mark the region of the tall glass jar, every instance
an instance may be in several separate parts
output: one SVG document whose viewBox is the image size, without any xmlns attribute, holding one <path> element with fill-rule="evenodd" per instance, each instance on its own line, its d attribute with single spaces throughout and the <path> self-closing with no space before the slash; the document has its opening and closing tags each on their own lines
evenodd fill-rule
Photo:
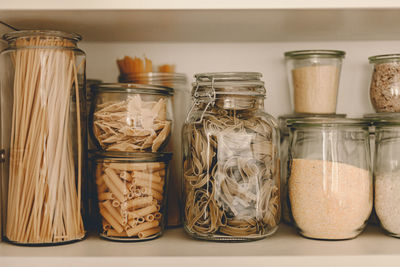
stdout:
<svg viewBox="0 0 400 267">
<path fill-rule="evenodd" d="M 369 133 L 368 129 L 369 123 L 361 119 L 336 119 L 305 118 L 298 120 L 293 120 L 288 122 L 290 129 L 290 161 L 288 173 L 288 184 L 291 213 L 295 224 L 300 234 L 309 238 L 331 240 L 351 239 L 357 236 L 364 228 L 372 210 L 372 178 L 369 147 Z"/>
<path fill-rule="evenodd" d="M 182 147 L 181 143 L 182 137 L 182 129 L 190 103 L 190 96 L 186 74 L 179 73 L 147 72 L 149 73 L 130 73 L 119 76 L 119 81 L 126 83 L 134 83 L 158 85 L 170 87 L 174 89 L 174 94 L 172 98 L 172 104 L 174 112 L 173 117 L 174 122 L 170 141 L 167 146 L 167 151 L 174 151 L 174 156 L 170 163 L 170 171 L 171 175 L 168 190 L 167 206 L 168 212 L 167 217 L 168 215 L 167 226 L 177 226 L 181 225 L 181 214 L 180 214 L 182 202 L 180 198 L 181 194 L 182 175 L 180 158 L 182 158 Z"/>
<path fill-rule="evenodd" d="M 4 238 L 10 242 L 20 245 L 50 245 L 67 243 L 83 239 L 85 235 L 83 219 L 81 214 L 84 185 L 82 181 L 86 174 L 87 145 L 85 95 L 84 80 L 77 79 L 81 75 L 85 76 L 85 53 L 76 46 L 81 39 L 80 35 L 53 31 L 33 30 L 12 32 L 4 35 L 3 39 L 7 41 L 9 46 L 1 54 L 1 96 L 2 100 L 1 113 L 1 146 L 5 152 L 5 164 L 2 169 L 2 173 L 8 185 L 6 190 L 8 193 L 6 211 Z"/>
<path fill-rule="evenodd" d="M 97 187 L 97 198 L 98 203 L 97 208 L 98 212 L 97 221 L 100 236 L 108 240 L 121 241 L 135 241 L 150 240 L 158 237 L 162 235 L 166 221 L 166 190 L 168 182 L 168 164 L 172 154 L 170 153 L 136 153 L 114 152 L 96 152 L 93 158 L 93 174 Z"/>
<path fill-rule="evenodd" d="M 375 128 L 375 147 L 374 174 L 375 198 L 374 203 L 377 216 L 381 225 L 386 232 L 388 234 L 395 237 L 400 237 L 400 118 L 400 114 L 396 113 L 391 113 L 395 116 L 381 116 L 384 114 L 378 114 L 373 121 Z"/>
<path fill-rule="evenodd" d="M 277 229 L 280 218 L 279 161 L 279 132 L 276 120 L 270 115 L 264 112 L 265 89 L 259 73 L 249 73 L 235 72 L 233 73 L 211 73 L 197 74 L 192 93 L 194 102 L 186 121 L 183 131 L 183 160 L 184 182 L 183 187 L 184 213 L 184 227 L 187 233 L 193 237 L 201 239 L 224 241 L 248 241 L 260 239 L 273 234 Z"/>
<path fill-rule="evenodd" d="M 285 57 L 290 90 L 293 109 L 295 113 L 318 114 L 332 114 L 336 113 L 337 99 L 340 77 L 342 61 L 345 55 L 345 51 L 333 50 L 301 50 L 297 51 L 291 51 L 284 53 Z"/>
<path fill-rule="evenodd" d="M 370 86 L 370 99 L 373 107 L 376 112 L 400 112 L 400 54 L 388 54 L 386 55 L 380 55 L 369 57 L 369 61 L 371 65 L 372 69 L 372 76 Z"/>
</svg>

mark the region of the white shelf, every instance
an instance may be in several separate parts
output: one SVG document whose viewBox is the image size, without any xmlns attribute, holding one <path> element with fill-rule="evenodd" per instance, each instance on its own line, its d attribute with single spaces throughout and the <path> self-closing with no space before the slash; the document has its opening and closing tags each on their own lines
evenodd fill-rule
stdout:
<svg viewBox="0 0 400 267">
<path fill-rule="evenodd" d="M 131 266 L 138 264 L 148 266 L 161 266 L 162 264 L 178 266 L 185 264 L 192 266 L 232 266 L 241 266 L 251 264 L 278 264 L 282 266 L 317 266 L 322 263 L 326 266 L 350 266 L 355 263 L 359 266 L 394 266 L 400 261 L 400 248 L 398 239 L 386 236 L 376 226 L 369 226 L 363 234 L 353 240 L 339 242 L 333 241 L 320 241 L 305 239 L 296 234 L 295 230 L 283 224 L 277 233 L 269 238 L 259 241 L 244 243 L 219 243 L 195 240 L 188 237 L 181 228 L 166 231 L 164 236 L 156 240 L 136 243 L 116 243 L 102 240 L 95 236 L 91 236 L 86 240 L 73 244 L 54 247 L 19 247 L 4 243 L 0 243 L 0 266 L 22 266 L 28 263 L 32 266 L 49 263 L 53 266 L 86 266 L 89 262 L 99 267 L 120 264 Z"/>
<path fill-rule="evenodd" d="M 134 9 L 124 9 L 123 5 L 120 10 L 111 9 L 105 10 L 86 10 L 80 5 L 76 5 L 80 9 L 32 10 L 22 10 L 11 11 L 2 6 L 0 10 L 0 19 L 20 29 L 47 28 L 62 30 L 69 32 L 78 32 L 83 35 L 85 41 L 107 42 L 247 42 L 308 41 L 369 40 L 400 40 L 398 28 L 400 24 L 400 0 L 393 8 L 387 9 L 387 5 L 383 4 L 379 8 L 367 9 L 352 9 L 341 6 L 335 9 L 273 9 L 253 9 L 250 4 L 248 9 L 236 9 L 224 10 L 217 8 L 204 10 L 200 9 L 188 10 L 171 10 L 163 5 L 157 9 L 144 10 Z"/>
</svg>

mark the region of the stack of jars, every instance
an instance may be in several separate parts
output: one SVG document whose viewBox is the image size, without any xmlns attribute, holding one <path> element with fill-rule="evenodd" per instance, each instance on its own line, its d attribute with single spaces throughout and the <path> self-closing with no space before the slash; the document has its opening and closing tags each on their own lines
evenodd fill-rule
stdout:
<svg viewBox="0 0 400 267">
<path fill-rule="evenodd" d="M 374 205 L 376 214 L 382 227 L 387 234 L 396 237 L 400 237 L 400 112 L 400 54 L 391 54 L 370 57 L 369 60 L 372 67 L 372 76 L 370 86 L 370 99 L 373 107 L 376 113 L 364 115 L 372 123 L 371 135 L 375 150 L 373 157 L 374 161 L 374 186 L 375 192 Z"/>
<path fill-rule="evenodd" d="M 168 143 L 173 125 L 171 98 L 174 91 L 171 87 L 152 85 L 121 83 L 119 84 L 97 84 L 92 86 L 92 101 L 89 116 L 89 128 L 92 140 L 98 149 L 92 153 L 92 176 L 96 183 L 97 192 L 96 196 L 98 211 L 97 221 L 100 234 L 105 239 L 125 241 L 150 240 L 162 235 L 166 220 L 166 194 L 168 179 L 168 165 L 172 155 L 163 151 Z"/>
<path fill-rule="evenodd" d="M 328 50 L 305 50 L 285 53 L 294 114 L 280 117 L 282 133 L 281 146 L 283 195 L 284 199 L 284 218 L 286 222 L 293 223 L 297 228 L 300 234 L 308 238 L 334 240 L 350 239 L 356 237 L 364 228 L 372 210 L 372 178 L 369 145 L 369 123 L 362 119 L 348 119 L 344 114 L 336 114 L 337 99 L 342 59 L 345 55 L 344 51 Z"/>
<path fill-rule="evenodd" d="M 260 73 L 248 72 L 205 73 L 195 75 L 196 81 L 193 85 L 192 95 L 193 103 L 183 130 L 183 203 L 184 228 L 189 235 L 199 239 L 223 241 L 248 241 L 262 239 L 272 234 L 277 230 L 280 217 L 279 164 L 279 130 L 276 120 L 270 115 L 264 112 L 264 100 L 266 92 Z"/>
</svg>

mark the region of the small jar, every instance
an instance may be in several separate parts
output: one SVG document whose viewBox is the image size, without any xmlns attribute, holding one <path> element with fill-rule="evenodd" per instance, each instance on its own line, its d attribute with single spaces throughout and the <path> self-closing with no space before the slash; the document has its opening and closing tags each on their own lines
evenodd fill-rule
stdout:
<svg viewBox="0 0 400 267">
<path fill-rule="evenodd" d="M 287 121 L 290 128 L 290 161 L 288 173 L 288 185 L 291 214 L 295 224 L 300 234 L 308 238 L 328 240 L 339 240 L 356 238 L 364 228 L 372 210 L 372 177 L 370 159 L 368 122 L 361 119 L 348 119 L 326 118 L 322 119 L 304 118 L 305 119 Z"/>
<path fill-rule="evenodd" d="M 369 61 L 371 66 L 373 70 L 372 75 L 370 86 L 370 99 L 373 107 L 376 112 L 400 112 L 400 54 L 389 54 L 387 55 L 381 55 L 369 57 Z"/>
<path fill-rule="evenodd" d="M 400 118 L 400 114 L 392 113 L 395 116 L 384 116 L 378 114 L 373 121 L 375 128 L 375 159 L 374 164 L 375 208 L 380 224 L 386 232 L 388 234 L 395 237 L 400 237 Z"/>
<path fill-rule="evenodd" d="M 166 214 L 165 210 L 168 167 L 169 159 L 170 161 L 172 153 L 135 153 L 113 152 L 97 152 L 93 158 L 93 175 L 97 186 L 98 216 L 99 232 L 101 237 L 111 240 L 118 241 L 136 241 L 153 239 L 162 235 L 166 220 Z"/>
<path fill-rule="evenodd" d="M 281 192 L 282 214 L 282 218 L 284 222 L 288 224 L 292 224 L 293 220 L 290 215 L 289 201 L 288 196 L 288 187 L 287 180 L 289 157 L 289 129 L 287 126 L 287 121 L 296 119 L 311 118 L 345 118 L 346 116 L 345 114 L 325 115 L 312 115 L 292 114 L 289 114 L 278 117 L 279 123 L 280 133 L 280 170 Z"/>
<path fill-rule="evenodd" d="M 277 230 L 280 217 L 279 166 L 279 132 L 276 120 L 270 115 L 264 112 L 265 89 L 259 73 L 236 73 L 211 73 L 197 74 L 192 93 L 194 100 L 183 130 L 184 212 L 184 227 L 187 233 L 193 237 L 201 239 L 224 241 L 248 241 L 260 239 L 272 234 Z"/>
<path fill-rule="evenodd" d="M 182 190 L 182 173 L 181 168 L 182 148 L 181 144 L 182 137 L 181 133 L 182 129 L 190 103 L 190 91 L 189 89 L 186 75 L 181 73 L 150 72 L 146 73 L 127 73 L 119 76 L 119 82 L 157 85 L 170 87 L 174 89 L 174 94 L 172 98 L 172 106 L 174 111 L 179 111 L 173 113 L 173 125 L 171 137 L 169 144 L 167 146 L 167 151 L 174 151 L 174 156 L 170 162 L 171 168 L 170 185 L 168 189 L 168 226 L 177 226 L 181 225 L 181 216 L 180 212 L 181 200 L 180 198 Z"/>
<path fill-rule="evenodd" d="M 345 55 L 345 51 L 331 50 L 301 50 L 297 51 L 291 51 L 284 54 L 286 62 L 287 73 L 293 109 L 295 113 L 318 114 L 332 114 L 336 113 L 338 89 L 339 85 L 342 61 Z"/>
<path fill-rule="evenodd" d="M 134 84 L 99 84 L 92 86 L 92 99 L 91 110 L 89 116 L 89 128 L 91 132 L 92 139 L 99 149 L 107 151 L 134 152 L 155 152 L 160 151 L 166 146 L 169 139 L 172 125 L 172 116 L 171 97 L 173 93 L 173 88 L 152 85 Z"/>
<path fill-rule="evenodd" d="M 84 52 L 78 48 L 78 42 L 82 39 L 79 35 L 57 31 L 41 30 L 26 30 L 7 33 L 2 38 L 8 42 L 8 47 L 1 52 L 1 147 L 4 152 L 2 157 L 5 161 L 2 171 L 3 185 L 7 185 L 2 192 L 3 199 L 7 199 L 7 205 L 3 204 L 5 215 L 3 236 L 5 240 L 18 245 L 35 245 L 39 246 L 65 244 L 81 240 L 85 237 L 84 216 L 86 205 L 85 179 L 87 175 L 86 163 L 87 153 L 86 111 L 84 79 L 77 79 L 85 76 L 86 57 Z"/>
</svg>

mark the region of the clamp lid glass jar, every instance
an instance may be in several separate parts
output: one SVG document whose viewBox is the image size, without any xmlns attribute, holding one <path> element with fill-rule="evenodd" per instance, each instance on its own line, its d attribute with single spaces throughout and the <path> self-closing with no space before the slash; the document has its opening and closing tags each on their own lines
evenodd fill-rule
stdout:
<svg viewBox="0 0 400 267">
<path fill-rule="evenodd" d="M 345 55 L 345 51 L 333 50 L 300 50 L 298 51 L 291 51 L 284 54 L 285 57 L 293 110 L 297 113 L 318 114 L 331 114 L 336 113 L 337 99 L 340 76 L 342 61 Z"/>
<path fill-rule="evenodd" d="M 291 213 L 295 224 L 300 234 L 310 238 L 332 240 L 350 239 L 356 237 L 364 228 L 372 209 L 372 180 L 370 159 L 368 122 L 361 119 L 325 118 L 327 119 L 309 119 L 293 120 L 288 122 L 290 129 L 290 161 L 288 173 L 288 185 Z"/>
<path fill-rule="evenodd" d="M 385 55 L 381 55 L 369 57 L 369 61 L 372 67 L 372 76 L 370 86 L 370 99 L 373 107 L 376 112 L 400 112 L 400 54 L 389 54 Z"/>
<path fill-rule="evenodd" d="M 165 215 L 166 194 L 165 190 L 167 185 L 168 164 L 172 155 L 171 153 L 136 153 L 114 152 L 96 152 L 93 158 L 93 177 L 95 178 L 97 186 L 97 195 L 99 214 L 98 218 L 99 230 L 101 236 L 106 239 L 118 241 L 134 241 L 154 239 L 162 234 L 166 220 Z"/>
<path fill-rule="evenodd" d="M 141 152 L 156 152 L 162 150 L 168 142 L 170 135 L 172 120 L 172 116 L 171 97 L 174 89 L 167 87 L 153 85 L 133 84 L 99 84 L 92 87 L 93 97 L 89 117 L 90 123 L 89 128 L 91 132 L 92 139 L 99 149 L 110 151 Z"/>
<path fill-rule="evenodd" d="M 246 241 L 260 239 L 272 234 L 277 230 L 280 217 L 279 178 L 279 132 L 276 120 L 263 111 L 265 92 L 264 84 L 260 80 L 261 74 L 257 73 L 215 73 L 199 74 L 195 76 L 197 80 L 193 85 L 193 92 L 194 102 L 185 124 L 183 132 L 184 166 L 184 191 L 183 195 L 184 203 L 184 227 L 187 233 L 196 238 L 211 240 L 230 241 Z"/>
<path fill-rule="evenodd" d="M 379 114 L 372 119 L 372 122 L 375 127 L 375 146 L 374 169 L 374 175 L 375 197 L 374 201 L 376 214 L 382 227 L 386 232 L 388 234 L 395 237 L 400 237 L 400 113 L 391 113 L 389 117 L 387 112 L 386 116 Z"/>
</svg>

